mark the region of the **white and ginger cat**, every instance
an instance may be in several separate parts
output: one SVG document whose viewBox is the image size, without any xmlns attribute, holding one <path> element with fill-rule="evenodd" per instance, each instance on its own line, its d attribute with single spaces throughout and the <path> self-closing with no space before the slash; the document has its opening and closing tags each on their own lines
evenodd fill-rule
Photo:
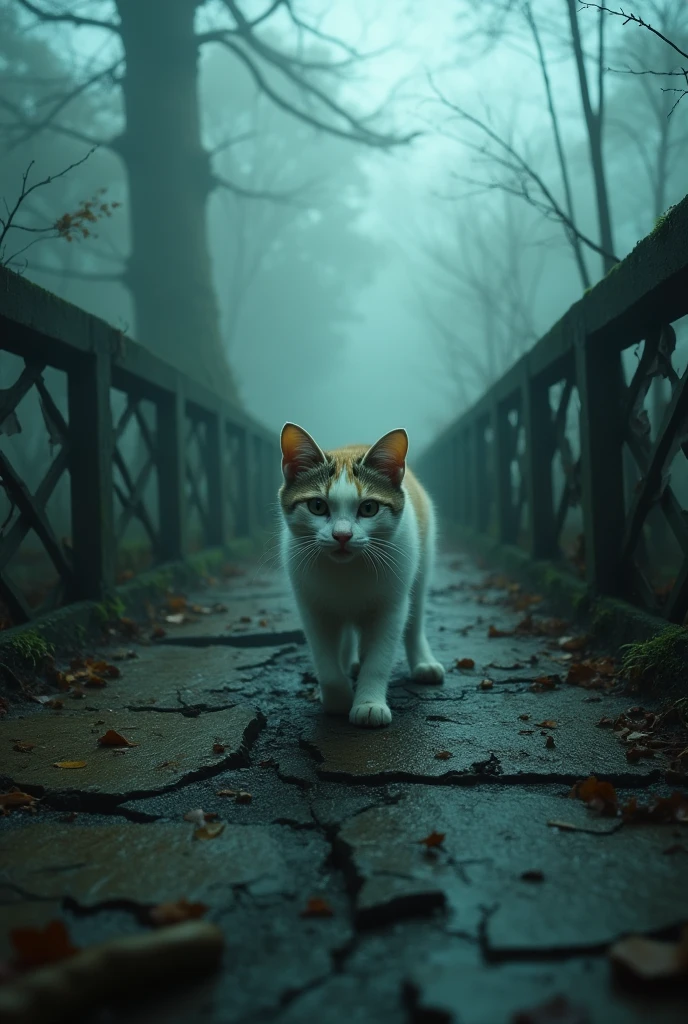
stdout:
<svg viewBox="0 0 688 1024">
<path fill-rule="evenodd" d="M 392 721 L 386 695 L 398 643 L 403 634 L 411 676 L 417 683 L 440 684 L 444 679 L 444 668 L 433 656 L 424 632 L 424 610 L 435 546 L 435 521 L 432 503 L 417 479 L 405 468 L 408 440 L 405 429 L 391 430 L 371 447 L 352 446 L 324 452 L 304 429 L 287 422 L 281 436 L 283 483 L 279 494 L 283 516 L 282 552 L 313 659 L 325 712 L 349 716 L 350 723 L 364 727 L 384 727 Z"/>
</svg>

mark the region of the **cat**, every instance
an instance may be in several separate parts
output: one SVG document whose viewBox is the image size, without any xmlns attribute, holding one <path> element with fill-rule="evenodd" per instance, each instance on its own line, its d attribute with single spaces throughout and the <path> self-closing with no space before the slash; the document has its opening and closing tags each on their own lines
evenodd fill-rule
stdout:
<svg viewBox="0 0 688 1024">
<path fill-rule="evenodd" d="M 370 447 L 357 445 L 324 452 L 306 431 L 293 423 L 286 423 L 281 434 L 283 483 L 278 494 L 283 518 L 281 551 L 315 666 L 324 712 L 349 716 L 352 725 L 371 728 L 389 726 L 392 716 L 385 697 L 398 643 L 403 634 L 412 679 L 418 683 L 441 684 L 445 670 L 432 653 L 424 631 L 425 605 L 434 555 L 436 530 L 433 504 L 417 479 L 406 468 L 408 438 L 405 429 L 391 430 Z"/>
</svg>

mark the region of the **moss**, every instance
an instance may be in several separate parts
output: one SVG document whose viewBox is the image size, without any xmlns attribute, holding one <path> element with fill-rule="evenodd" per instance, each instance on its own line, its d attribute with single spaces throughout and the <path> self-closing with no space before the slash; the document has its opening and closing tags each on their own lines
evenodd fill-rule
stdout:
<svg viewBox="0 0 688 1024">
<path fill-rule="evenodd" d="M 675 208 L 671 205 L 665 213 L 656 218 L 653 228 L 648 237 L 653 237 L 659 233 L 668 220 L 671 212 Z"/>
<path fill-rule="evenodd" d="M 108 598 L 104 601 L 96 605 L 96 615 L 103 624 L 117 620 L 123 616 L 125 609 L 125 604 L 120 598 L 112 596 Z"/>
<path fill-rule="evenodd" d="M 603 635 L 609 633 L 612 629 L 614 625 L 615 617 L 611 609 L 599 603 L 595 605 L 591 619 L 591 623 L 592 631 L 598 635 Z"/>
<path fill-rule="evenodd" d="M 669 685 L 685 675 L 688 658 L 688 629 L 679 625 L 670 625 L 647 640 L 626 645 L 622 649 L 622 669 L 632 682 L 648 684 L 653 687 Z"/>
<path fill-rule="evenodd" d="M 8 646 L 15 656 L 24 661 L 28 661 L 35 665 L 52 654 L 54 650 L 54 645 L 48 642 L 34 630 L 25 630 L 8 641 Z"/>
</svg>

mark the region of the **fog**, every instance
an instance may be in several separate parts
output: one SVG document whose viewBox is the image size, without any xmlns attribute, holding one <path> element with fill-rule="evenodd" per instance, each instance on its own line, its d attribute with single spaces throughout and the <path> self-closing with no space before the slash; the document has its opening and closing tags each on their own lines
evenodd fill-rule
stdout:
<svg viewBox="0 0 688 1024">
<path fill-rule="evenodd" d="M 25 224 L 47 228 L 97 192 L 111 207 L 85 237 L 46 237 L 16 258 L 13 269 L 112 323 L 182 368 L 218 386 L 273 430 L 289 419 L 304 425 L 324 447 L 373 439 L 392 427 L 404 425 L 417 452 L 542 334 L 584 291 L 581 258 L 591 286 L 686 192 L 688 114 L 663 87 L 678 80 L 629 72 L 673 70 L 676 53 L 644 28 L 574 3 L 593 116 L 603 87 L 604 116 L 597 121 L 614 251 L 600 256 L 605 240 L 567 0 L 465 2 L 294 0 L 293 4 L 149 1 L 139 29 L 133 0 L 74 2 L 0 0 L 0 191 L 11 208 L 29 162 L 33 181 L 61 171 L 99 145 L 89 158 L 34 194 L 21 210 Z M 229 30 L 230 47 L 210 40 L 199 46 L 198 107 L 192 114 L 185 107 L 194 96 L 159 49 L 169 44 L 171 30 L 156 32 L 154 13 L 194 8 L 197 37 Z M 688 39 L 688 9 L 668 0 L 641 0 L 637 11 L 684 48 Z M 568 204 L 536 41 L 542 48 L 563 149 L 575 225 L 566 226 L 534 180 L 539 175 L 560 212 Z M 215 180 L 199 186 L 186 179 L 195 116 Z M 149 125 L 148 133 L 162 131 L 157 167 L 140 120 L 156 103 L 170 123 Z M 257 44 L 236 33 L 237 9 L 251 23 Z M 507 152 L 466 116 L 479 119 L 513 149 Z M 288 74 L 260 52 L 261 44 L 288 60 Z M 78 20 L 118 23 L 122 16 L 125 34 Z M 232 370 L 223 380 L 217 366 L 223 354 Z M 145 44 L 155 73 L 145 78 Z M 149 179 L 133 196 L 133 175 Z M 343 66 L 304 70 L 306 62 Z M 44 18 L 68 12 L 75 22 Z M 530 170 L 514 169 L 514 153 Z M 203 271 L 206 244 L 211 278 Z M 181 313 L 169 304 L 186 299 Z"/>
</svg>

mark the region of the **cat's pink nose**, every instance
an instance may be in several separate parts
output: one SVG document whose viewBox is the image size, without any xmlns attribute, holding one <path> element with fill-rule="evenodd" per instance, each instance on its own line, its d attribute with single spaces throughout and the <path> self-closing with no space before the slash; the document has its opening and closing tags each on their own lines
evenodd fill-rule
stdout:
<svg viewBox="0 0 688 1024">
<path fill-rule="evenodd" d="M 341 550 L 344 550 L 348 541 L 350 540 L 353 534 L 348 525 L 335 523 L 332 533 L 333 539 L 339 542 Z"/>
</svg>

